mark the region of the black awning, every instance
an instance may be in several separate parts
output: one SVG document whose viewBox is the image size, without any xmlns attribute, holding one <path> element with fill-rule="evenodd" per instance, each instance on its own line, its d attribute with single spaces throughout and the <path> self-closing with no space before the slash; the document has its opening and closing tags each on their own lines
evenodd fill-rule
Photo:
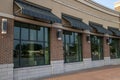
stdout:
<svg viewBox="0 0 120 80">
<path fill-rule="evenodd" d="M 104 34 L 108 34 L 112 35 L 112 32 L 106 29 L 101 25 L 96 24 L 92 23 L 90 23 L 90 26 L 95 29 L 96 29 L 98 33 Z"/>
<path fill-rule="evenodd" d="M 50 9 L 47 8 L 43 8 L 35 6 L 25 2 L 21 1 L 16 1 L 16 3 L 21 9 L 22 14 L 26 15 L 40 19 L 42 19 L 50 21 L 54 23 L 61 23 L 61 19 L 60 19 L 52 13 Z"/>
<path fill-rule="evenodd" d="M 92 28 L 83 22 L 82 21 L 81 19 L 77 18 L 64 14 L 63 13 L 62 17 L 69 22 L 72 27 L 75 28 L 79 29 L 92 31 Z"/>
<path fill-rule="evenodd" d="M 108 27 L 108 31 L 109 29 L 112 33 L 113 32 L 114 35 L 119 36 L 120 36 L 120 32 L 118 28 Z"/>
</svg>

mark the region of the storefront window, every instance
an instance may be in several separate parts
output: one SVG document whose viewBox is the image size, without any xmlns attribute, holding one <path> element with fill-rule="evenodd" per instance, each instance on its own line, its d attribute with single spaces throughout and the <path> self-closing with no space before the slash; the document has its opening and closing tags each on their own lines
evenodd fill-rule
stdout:
<svg viewBox="0 0 120 80">
<path fill-rule="evenodd" d="M 44 33 L 43 27 L 41 27 L 39 31 L 38 29 L 38 41 L 43 41 L 44 39 L 43 33 Z M 46 35 L 48 34 L 47 32 Z"/>
<path fill-rule="evenodd" d="M 20 32 L 21 36 L 21 39 L 24 40 L 28 40 L 29 38 L 29 28 L 28 30 L 29 25 L 24 23 L 23 23 L 21 24 L 20 24 L 22 28 L 21 29 L 21 34 Z M 18 27 L 19 27 L 19 26 L 18 25 Z"/>
<path fill-rule="evenodd" d="M 104 59 L 103 48 L 103 38 L 101 37 L 96 36 L 92 35 L 91 38 L 91 52 L 92 60 L 100 60 Z"/>
<path fill-rule="evenodd" d="M 30 40 L 36 41 L 37 40 L 37 31 L 36 31 L 37 27 L 33 25 L 31 26 L 31 28 L 30 28 Z M 34 27 L 33 29 L 32 27 Z M 34 28 L 35 28 L 35 29 Z"/>
<path fill-rule="evenodd" d="M 65 31 L 63 32 L 64 36 L 63 34 L 63 39 L 64 49 L 63 47 L 64 51 L 64 57 L 65 63 L 76 62 L 82 61 L 82 47 L 81 34 L 73 32 Z"/>
<path fill-rule="evenodd" d="M 49 36 L 49 29 L 47 28 L 34 25 L 24 23 L 16 22 L 15 21 L 14 32 L 14 65 L 16 68 L 19 67 L 27 67 L 32 66 L 45 65 L 50 64 L 50 58 L 49 60 L 50 55 L 49 52 L 50 54 L 49 45 L 49 40 L 47 40 Z"/>
<path fill-rule="evenodd" d="M 20 28 L 19 27 L 15 27 L 14 29 L 14 33 L 17 33 L 15 34 L 14 35 L 14 39 L 19 39 L 20 37 Z"/>
<path fill-rule="evenodd" d="M 120 50 L 119 39 L 111 38 L 110 49 L 110 55 L 111 59 L 113 59 L 120 58 Z"/>
</svg>

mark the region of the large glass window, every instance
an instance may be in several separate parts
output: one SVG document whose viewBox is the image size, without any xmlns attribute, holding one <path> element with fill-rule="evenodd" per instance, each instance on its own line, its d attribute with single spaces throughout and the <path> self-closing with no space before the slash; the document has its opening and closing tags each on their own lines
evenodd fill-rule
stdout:
<svg viewBox="0 0 120 80">
<path fill-rule="evenodd" d="M 64 59 L 65 63 L 74 62 L 82 61 L 82 47 L 81 34 L 73 32 L 65 31 L 63 31 L 64 36 L 63 34 L 63 39 L 64 49 L 63 47 L 64 51 Z"/>
<path fill-rule="evenodd" d="M 110 49 L 110 55 L 111 59 L 113 59 L 120 58 L 120 48 L 119 39 L 113 38 L 111 38 Z"/>
<path fill-rule="evenodd" d="M 103 39 L 104 38 L 93 35 L 91 35 L 91 52 L 92 60 L 100 60 L 104 59 L 103 48 Z"/>
<path fill-rule="evenodd" d="M 17 67 L 25 67 L 32 66 L 45 65 L 50 64 L 50 58 L 49 60 L 50 55 L 49 52 L 50 54 L 49 45 L 49 29 L 47 28 L 34 25 L 18 22 L 15 22 L 14 31 L 14 66 Z"/>
<path fill-rule="evenodd" d="M 22 24 L 18 23 L 20 24 L 22 28 L 21 29 L 21 34 L 20 32 L 21 36 L 20 36 L 22 40 L 28 40 L 29 38 L 29 28 L 28 30 L 29 26 L 30 25 L 23 23 Z M 19 26 L 18 25 L 18 27 L 19 27 Z"/>
</svg>

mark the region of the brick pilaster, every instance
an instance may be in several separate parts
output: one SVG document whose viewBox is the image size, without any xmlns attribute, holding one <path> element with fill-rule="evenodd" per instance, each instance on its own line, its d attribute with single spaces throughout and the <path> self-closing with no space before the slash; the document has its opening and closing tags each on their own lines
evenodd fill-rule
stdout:
<svg viewBox="0 0 120 80">
<path fill-rule="evenodd" d="M 57 38 L 57 34 L 55 33 L 57 33 L 57 29 L 55 28 L 51 28 L 50 31 L 50 51 L 51 57 L 51 61 L 62 60 L 63 60 L 63 44 L 62 40 L 58 40 Z"/>
<path fill-rule="evenodd" d="M 83 34 L 82 38 L 82 42 L 83 54 L 83 58 L 91 58 L 91 44 L 89 43 L 88 42 L 86 38 L 88 34 L 84 33 Z"/>
<path fill-rule="evenodd" d="M 109 45 L 106 41 L 108 37 L 106 36 L 104 36 L 103 41 L 103 45 L 104 57 L 110 57 L 110 50 Z"/>
<path fill-rule="evenodd" d="M 0 64 L 8 64 L 13 63 L 13 34 L 14 36 L 13 32 L 14 20 L 10 19 L 8 19 L 8 25 L 7 30 L 7 34 L 1 34 L 1 27 L 2 17 L 0 17 Z"/>
</svg>

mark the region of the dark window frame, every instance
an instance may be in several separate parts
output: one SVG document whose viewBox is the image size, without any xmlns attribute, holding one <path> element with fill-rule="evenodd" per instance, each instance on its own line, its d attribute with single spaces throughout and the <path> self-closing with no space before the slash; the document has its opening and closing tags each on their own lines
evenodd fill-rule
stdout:
<svg viewBox="0 0 120 80">
<path fill-rule="evenodd" d="M 118 38 L 110 38 L 111 40 L 111 42 L 109 46 L 110 48 L 110 58 L 112 59 L 116 59 L 120 58 L 120 39 Z M 111 49 L 112 48 L 114 49 Z M 116 53 L 113 53 L 114 52 Z"/>
<path fill-rule="evenodd" d="M 33 67 L 31 66 L 21 66 L 21 46 L 22 42 L 27 41 L 25 42 L 29 41 L 27 42 L 39 43 L 43 43 L 44 48 L 45 47 L 47 43 L 48 47 L 48 54 L 49 58 L 48 56 L 49 60 L 48 64 L 42 64 L 45 65 L 49 65 L 50 63 L 50 36 L 49 32 L 50 34 L 50 29 L 46 27 L 42 26 L 34 25 L 34 26 L 38 27 L 42 27 L 44 31 L 43 32 L 43 41 L 39 41 L 38 38 L 38 32 L 36 29 L 36 40 L 30 40 L 30 29 L 32 28 L 28 28 L 28 40 L 25 40 L 21 39 L 21 32 L 22 26 L 21 25 L 22 23 L 25 24 L 29 25 L 33 25 L 34 24 L 25 23 L 21 22 L 17 21 L 15 21 L 15 23 L 19 23 L 19 26 L 15 26 L 14 24 L 14 27 L 19 27 L 20 28 L 19 39 L 15 39 L 14 37 L 14 41 L 19 41 L 20 46 L 19 51 L 19 55 L 18 53 L 19 57 L 18 56 L 19 60 L 18 58 L 19 62 L 19 66 L 15 67 L 14 65 L 15 68 L 26 67 Z M 47 37 L 48 35 L 48 39 L 46 42 L 45 37 L 46 35 L 45 30 L 46 28 L 48 32 Z M 45 55 L 46 48 L 43 49 L 44 57 Z M 32 65 L 35 66 L 43 66 L 41 65 Z M 44 58 L 44 63 L 45 61 L 45 56 Z"/>
<path fill-rule="evenodd" d="M 91 57 L 92 61 L 100 60 L 104 60 L 104 52 L 103 48 L 104 44 L 103 46 L 103 41 L 104 41 L 102 36 L 91 35 L 91 53 Z M 97 41 L 95 41 L 95 37 L 100 41 L 98 45 Z M 92 51 L 94 46 L 94 48 L 98 48 L 94 51 Z M 94 42 L 92 42 L 93 36 L 94 38 Z M 98 53 L 96 53 L 94 52 L 96 51 Z M 102 44 L 101 45 L 101 43 L 102 43 Z M 93 44 L 94 44 L 94 45 L 93 46 Z M 99 50 L 100 50 L 100 51 L 99 52 Z"/>
<path fill-rule="evenodd" d="M 65 47 L 66 43 L 67 45 L 66 39 L 67 41 L 66 37 L 67 38 L 66 36 L 68 36 L 69 40 L 68 38 L 69 42 L 67 43 L 70 45 L 72 45 L 71 40 L 71 36 L 69 35 L 72 35 L 73 34 L 74 39 L 72 40 L 74 40 L 74 44 L 76 44 L 75 41 L 76 40 L 75 36 L 77 33 L 78 40 L 77 38 L 78 44 L 77 43 L 78 48 L 77 46 L 78 50 L 77 48 L 77 54 L 76 52 L 78 59 L 77 61 L 68 61 L 66 60 L 67 56 L 66 53 L 65 55 L 66 50 L 64 50 L 64 63 L 68 63 L 81 62 L 83 61 L 83 57 L 82 46 L 82 34 L 80 33 L 75 32 L 69 31 L 64 30 L 63 32 L 63 37 L 64 37 L 63 40 L 63 46 Z M 64 32 L 68 32 L 66 33 L 64 33 Z M 70 53 L 70 50 L 69 51 Z M 70 32 L 70 34 L 69 33 Z M 72 34 L 71 34 L 71 33 L 72 33 Z M 65 49 L 65 48 L 64 48 L 64 49 Z"/>
</svg>

